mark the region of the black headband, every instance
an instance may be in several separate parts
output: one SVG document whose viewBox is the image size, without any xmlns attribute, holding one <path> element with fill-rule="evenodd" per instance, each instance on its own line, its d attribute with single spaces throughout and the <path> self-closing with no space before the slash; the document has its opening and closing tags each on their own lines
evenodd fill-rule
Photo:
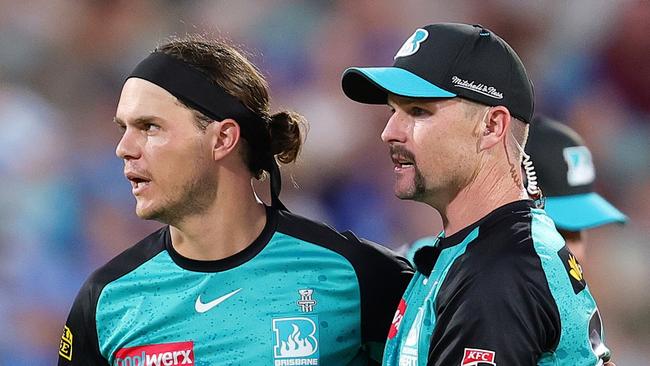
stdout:
<svg viewBox="0 0 650 366">
<path fill-rule="evenodd" d="M 270 121 L 255 113 L 242 104 L 240 100 L 226 92 L 223 88 L 211 80 L 208 75 L 177 58 L 161 52 L 153 52 L 136 66 L 134 70 L 127 78 L 140 78 L 155 84 L 169 92 L 184 103 L 216 121 L 221 121 L 227 118 L 232 118 L 240 125 L 243 136 L 253 148 L 268 152 L 268 156 L 264 159 L 263 168 L 270 172 L 272 206 L 286 210 L 285 206 L 279 201 L 279 195 L 281 188 L 281 178 L 278 166 L 273 156 L 270 152 L 270 135 L 266 126 Z"/>
</svg>

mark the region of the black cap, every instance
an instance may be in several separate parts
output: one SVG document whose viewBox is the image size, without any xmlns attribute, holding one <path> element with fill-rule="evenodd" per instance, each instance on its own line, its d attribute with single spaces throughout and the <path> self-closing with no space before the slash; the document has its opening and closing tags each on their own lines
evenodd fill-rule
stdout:
<svg viewBox="0 0 650 366">
<path fill-rule="evenodd" d="M 376 104 L 386 104 L 388 93 L 410 98 L 440 98 L 461 97 L 490 106 L 506 106 L 513 116 L 527 123 L 532 119 L 534 105 L 533 86 L 518 55 L 504 40 L 489 30 L 479 25 L 473 25 L 453 23 L 441 23 L 426 26 L 418 29 L 409 37 L 396 54 L 393 67 L 355 67 L 347 69 L 343 74 L 342 87 L 345 94 L 350 98 L 361 103 Z"/>
<path fill-rule="evenodd" d="M 610 223 L 623 223 L 627 221 L 627 217 L 594 191 L 595 171 L 590 150 L 585 145 L 581 137 L 573 130 L 565 125 L 542 116 L 536 116 L 531 124 L 526 151 L 530 156 L 537 175 L 537 182 L 546 197 L 545 210 L 560 229 L 576 231 L 595 227 Z"/>
</svg>

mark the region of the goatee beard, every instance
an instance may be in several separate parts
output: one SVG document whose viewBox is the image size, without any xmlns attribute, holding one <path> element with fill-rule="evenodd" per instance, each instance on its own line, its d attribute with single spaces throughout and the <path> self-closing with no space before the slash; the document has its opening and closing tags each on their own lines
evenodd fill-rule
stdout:
<svg viewBox="0 0 650 366">
<path fill-rule="evenodd" d="M 401 199 L 407 199 L 419 201 L 425 196 L 426 190 L 426 183 L 423 175 L 419 169 L 417 163 L 415 156 L 411 151 L 400 145 L 393 145 L 389 146 L 390 155 L 398 155 L 403 157 L 412 162 L 415 174 L 413 181 L 413 187 L 406 192 L 402 193 L 397 193 L 396 196 Z"/>
</svg>

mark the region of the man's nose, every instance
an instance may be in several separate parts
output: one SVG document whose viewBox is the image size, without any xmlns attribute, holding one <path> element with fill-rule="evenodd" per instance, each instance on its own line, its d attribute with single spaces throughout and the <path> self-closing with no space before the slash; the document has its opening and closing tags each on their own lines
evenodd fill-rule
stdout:
<svg viewBox="0 0 650 366">
<path fill-rule="evenodd" d="M 406 135 L 404 129 L 404 125 L 401 114 L 397 112 L 393 113 L 387 122 L 385 127 L 381 135 L 382 141 L 389 144 L 397 142 L 404 143 L 406 139 Z"/>
<path fill-rule="evenodd" d="M 140 157 L 140 148 L 133 133 L 128 129 L 127 129 L 122 136 L 120 140 L 117 145 L 115 152 L 118 157 L 125 160 L 136 159 Z"/>
</svg>

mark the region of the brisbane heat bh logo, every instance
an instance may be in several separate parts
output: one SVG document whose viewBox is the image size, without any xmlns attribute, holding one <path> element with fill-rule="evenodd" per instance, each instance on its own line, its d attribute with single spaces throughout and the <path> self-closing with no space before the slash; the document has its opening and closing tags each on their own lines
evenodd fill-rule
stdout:
<svg viewBox="0 0 650 366">
<path fill-rule="evenodd" d="M 274 366 L 313 365 L 319 365 L 319 346 L 318 344 L 319 334 L 317 326 L 318 321 L 316 316 L 303 316 L 299 317 L 277 318 L 272 320 L 274 336 Z"/>
<path fill-rule="evenodd" d="M 572 186 L 577 186 L 591 184 L 595 179 L 595 171 L 590 151 L 584 146 L 575 146 L 571 147 L 567 147 L 563 149 L 563 154 L 565 161 L 567 164 L 567 182 Z"/>
<path fill-rule="evenodd" d="M 424 29 L 419 28 L 409 37 L 398 51 L 394 58 L 395 59 L 402 57 L 409 56 L 415 54 L 419 49 L 421 43 L 425 41 L 428 37 L 428 31 Z"/>
</svg>

